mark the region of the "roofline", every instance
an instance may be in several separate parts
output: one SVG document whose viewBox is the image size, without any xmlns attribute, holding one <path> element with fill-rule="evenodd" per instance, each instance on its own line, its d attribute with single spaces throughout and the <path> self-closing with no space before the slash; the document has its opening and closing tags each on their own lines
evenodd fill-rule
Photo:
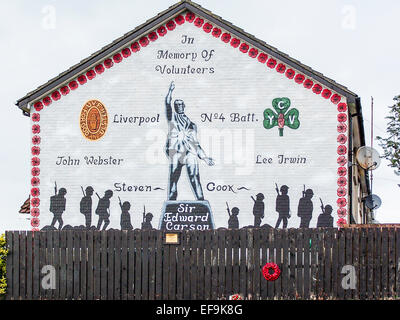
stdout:
<svg viewBox="0 0 400 320">
<path fill-rule="evenodd" d="M 169 18 L 185 10 L 189 10 L 196 14 L 200 15 L 240 38 L 244 39 L 248 43 L 296 69 L 304 74 L 316 80 L 325 86 L 333 90 L 351 100 L 358 98 L 356 94 L 340 84 L 296 60 L 292 58 L 275 48 L 258 39 L 257 38 L 218 16 L 196 4 L 188 0 L 184 0 L 172 6 L 146 22 L 124 35 L 67 70 L 18 100 L 15 104 L 22 110 L 24 115 L 29 115 L 30 110 L 28 104 L 44 96 L 60 85 L 67 82 L 83 71 L 90 68 L 101 60 L 142 35 L 160 25 Z"/>
</svg>

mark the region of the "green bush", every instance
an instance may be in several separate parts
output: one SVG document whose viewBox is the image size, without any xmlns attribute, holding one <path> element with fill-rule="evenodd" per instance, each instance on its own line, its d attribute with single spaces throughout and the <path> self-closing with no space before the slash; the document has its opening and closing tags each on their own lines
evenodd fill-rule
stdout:
<svg viewBox="0 0 400 320">
<path fill-rule="evenodd" d="M 7 285 L 6 280 L 6 259 L 8 251 L 4 234 L 0 236 L 0 296 L 3 296 L 6 292 Z"/>
</svg>

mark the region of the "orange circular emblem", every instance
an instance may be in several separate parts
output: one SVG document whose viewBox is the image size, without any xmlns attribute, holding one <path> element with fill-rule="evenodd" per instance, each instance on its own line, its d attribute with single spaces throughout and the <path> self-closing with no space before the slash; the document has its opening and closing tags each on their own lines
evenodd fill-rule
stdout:
<svg viewBox="0 0 400 320">
<path fill-rule="evenodd" d="M 84 137 L 90 140 L 97 140 L 103 137 L 106 132 L 108 124 L 108 118 L 107 111 L 104 105 L 100 101 L 96 100 L 91 100 L 86 102 L 81 111 L 80 116 L 80 128 L 82 133 Z"/>
</svg>

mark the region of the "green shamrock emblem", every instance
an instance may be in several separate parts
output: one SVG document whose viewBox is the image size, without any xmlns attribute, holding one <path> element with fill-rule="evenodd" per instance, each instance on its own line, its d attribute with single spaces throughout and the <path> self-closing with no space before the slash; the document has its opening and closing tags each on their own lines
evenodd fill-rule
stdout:
<svg viewBox="0 0 400 320">
<path fill-rule="evenodd" d="M 278 126 L 280 136 L 283 136 L 283 132 L 284 126 L 286 126 L 292 129 L 296 129 L 300 127 L 299 115 L 299 111 L 295 108 L 289 109 L 291 104 L 290 99 L 284 97 L 282 98 L 277 98 L 273 99 L 272 104 L 276 112 L 269 108 L 264 110 L 264 119 L 263 124 L 265 129 L 270 129 L 276 126 Z"/>
</svg>

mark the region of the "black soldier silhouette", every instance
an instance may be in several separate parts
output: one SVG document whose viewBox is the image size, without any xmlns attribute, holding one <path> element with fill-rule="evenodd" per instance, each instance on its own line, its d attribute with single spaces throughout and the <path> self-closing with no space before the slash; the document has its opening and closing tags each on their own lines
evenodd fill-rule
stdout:
<svg viewBox="0 0 400 320">
<path fill-rule="evenodd" d="M 239 222 L 238 218 L 239 210 L 237 207 L 232 208 L 232 210 L 229 209 L 229 207 L 228 203 L 226 203 L 227 207 L 227 211 L 229 216 L 228 223 L 228 228 L 231 229 L 239 229 Z"/>
<path fill-rule="evenodd" d="M 91 196 L 93 195 L 94 190 L 91 186 L 87 186 L 84 192 L 83 187 L 81 187 L 83 193 L 83 197 L 80 202 L 80 211 L 85 217 L 85 224 L 88 229 L 91 227 L 92 213 L 92 200 Z"/>
<path fill-rule="evenodd" d="M 260 227 L 262 219 L 264 218 L 264 207 L 265 209 L 264 203 L 263 201 L 265 197 L 264 196 L 262 193 L 258 193 L 255 200 L 253 196 L 251 196 L 251 197 L 254 202 L 253 210 L 254 220 L 254 226 L 256 227 Z"/>
<path fill-rule="evenodd" d="M 101 197 L 96 193 L 96 194 L 99 199 L 97 207 L 95 212 L 99 217 L 97 228 L 97 230 L 101 230 L 99 229 L 104 221 L 104 224 L 102 230 L 106 230 L 106 229 L 110 222 L 109 217 L 110 217 L 110 213 L 109 209 L 110 205 L 110 199 L 113 195 L 113 192 L 110 190 L 106 190 L 103 198 L 99 198 Z"/>
<path fill-rule="evenodd" d="M 132 224 L 131 223 L 131 217 L 129 211 L 131 207 L 131 206 L 130 202 L 126 201 L 123 203 L 121 203 L 121 200 L 118 196 L 119 200 L 119 204 L 121 209 L 121 221 L 120 219 L 121 230 L 132 230 L 133 228 Z"/>
<path fill-rule="evenodd" d="M 278 228 L 281 222 L 283 222 L 283 228 L 287 228 L 288 220 L 290 217 L 290 202 L 288 194 L 288 191 L 289 187 L 285 185 L 282 185 L 280 189 L 281 194 L 280 195 L 279 190 L 277 184 L 276 185 L 276 190 L 277 194 L 276 203 L 276 211 L 279 215 L 275 228 Z"/>
<path fill-rule="evenodd" d="M 142 226 L 142 228 L 140 229 L 145 230 L 149 230 L 153 229 L 151 222 L 153 218 L 153 217 L 152 213 L 148 213 L 146 214 L 145 215 L 143 219 Z"/>
<path fill-rule="evenodd" d="M 55 182 L 55 195 L 51 196 L 50 199 L 50 210 L 54 215 L 51 225 L 51 227 L 55 227 L 56 222 L 60 223 L 59 224 L 58 229 L 61 230 L 63 223 L 62 215 L 66 208 L 66 200 L 65 195 L 67 194 L 67 190 L 64 188 L 60 188 L 57 195 L 57 186 Z"/>
<path fill-rule="evenodd" d="M 324 206 L 322 201 L 320 198 L 321 203 L 321 207 L 322 213 L 319 215 L 317 223 L 317 227 L 333 227 L 333 223 L 332 210 L 333 212 L 332 206 L 328 205 Z"/>
<path fill-rule="evenodd" d="M 205 153 L 201 147 L 197 138 L 197 126 L 185 115 L 185 106 L 184 101 L 176 99 L 174 102 L 174 112 L 171 107 L 172 93 L 175 88 L 174 82 L 171 82 L 168 93 L 165 99 L 167 122 L 168 120 L 168 134 L 166 146 L 166 153 L 170 160 L 169 181 L 168 200 L 176 200 L 178 195 L 177 186 L 183 166 L 186 166 L 187 172 L 196 200 L 204 200 L 203 190 L 200 181 L 198 158 L 205 161 L 209 166 L 213 166 L 214 162 L 212 158 L 207 157 Z"/>
<path fill-rule="evenodd" d="M 301 220 L 300 224 L 300 228 L 309 228 L 309 225 L 312 218 L 313 207 L 313 203 L 311 200 L 314 194 L 312 189 L 308 189 L 304 191 L 303 190 L 302 198 L 300 198 L 298 206 L 298 211 L 297 215 Z"/>
</svg>

